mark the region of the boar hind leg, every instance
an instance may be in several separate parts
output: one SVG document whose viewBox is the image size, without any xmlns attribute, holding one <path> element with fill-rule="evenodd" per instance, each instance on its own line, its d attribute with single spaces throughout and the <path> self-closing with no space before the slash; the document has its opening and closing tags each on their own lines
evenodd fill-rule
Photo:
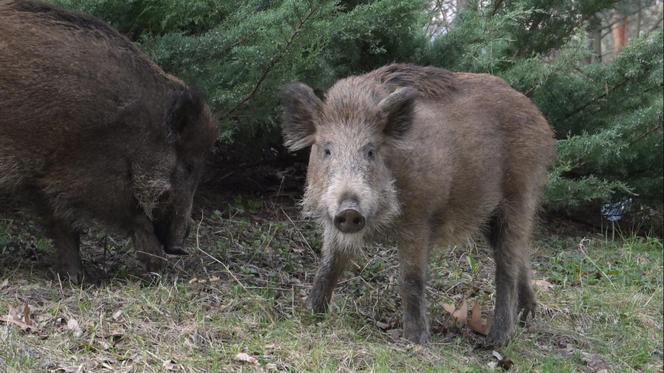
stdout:
<svg viewBox="0 0 664 373">
<path fill-rule="evenodd" d="M 522 203 L 505 203 L 497 212 L 491 222 L 488 238 L 493 248 L 496 265 L 495 281 L 496 291 L 496 302 L 494 314 L 494 321 L 488 337 L 488 344 L 492 346 L 500 346 L 508 342 L 514 332 L 519 311 L 522 311 L 524 316 L 534 312 L 536 301 L 530 284 L 528 250 L 528 245 L 532 227 L 534 209 L 527 207 L 531 205 L 526 201 Z"/>
<path fill-rule="evenodd" d="M 163 268 L 166 259 L 161 255 L 162 251 L 161 244 L 155 234 L 152 222 L 145 216 L 139 216 L 136 220 L 132 236 L 132 240 L 139 260 L 143 263 L 147 272 L 158 272 Z"/>
<path fill-rule="evenodd" d="M 426 313 L 426 305 L 424 293 L 426 281 L 430 247 L 428 229 L 420 234 L 410 234 L 399 242 L 399 254 L 401 274 L 401 289 L 400 289 L 403 311 L 403 337 L 415 343 L 423 344 L 427 342 L 429 338 L 429 330 Z"/>
<path fill-rule="evenodd" d="M 48 230 L 56 249 L 56 270 L 60 276 L 62 276 L 77 284 L 83 281 L 84 274 L 80 254 L 80 235 L 71 225 L 56 218 L 53 218 L 48 221 Z"/>
<path fill-rule="evenodd" d="M 343 251 L 338 249 L 334 244 L 327 239 L 323 243 L 321 264 L 315 277 L 313 286 L 309 298 L 309 302 L 314 313 L 323 313 L 327 312 L 333 291 L 340 277 L 347 266 L 349 261 L 349 255 Z"/>
</svg>

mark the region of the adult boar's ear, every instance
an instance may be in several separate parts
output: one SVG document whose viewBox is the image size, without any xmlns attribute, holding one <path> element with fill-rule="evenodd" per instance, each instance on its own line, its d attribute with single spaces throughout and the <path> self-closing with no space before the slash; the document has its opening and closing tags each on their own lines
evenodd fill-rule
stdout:
<svg viewBox="0 0 664 373">
<path fill-rule="evenodd" d="M 289 150 L 294 151 L 310 146 L 314 143 L 315 127 L 315 123 L 318 119 L 322 109 L 323 104 L 310 87 L 302 83 L 296 82 L 286 85 L 281 92 L 281 103 L 283 111 L 282 122 L 282 131 L 284 139 L 284 144 Z"/>
<path fill-rule="evenodd" d="M 378 110 L 385 116 L 383 132 L 387 136 L 397 139 L 401 138 L 407 131 L 411 125 L 415 103 L 415 99 L 419 93 L 414 88 L 408 87 L 401 87 L 383 99 L 378 104 Z"/>
<path fill-rule="evenodd" d="M 168 132 L 168 139 L 170 143 L 183 142 L 187 142 L 188 138 L 197 131 L 204 111 L 204 101 L 201 94 L 197 91 L 193 89 L 188 88 L 183 90 L 179 90 L 172 92 L 170 105 L 166 115 L 165 121 Z"/>
</svg>

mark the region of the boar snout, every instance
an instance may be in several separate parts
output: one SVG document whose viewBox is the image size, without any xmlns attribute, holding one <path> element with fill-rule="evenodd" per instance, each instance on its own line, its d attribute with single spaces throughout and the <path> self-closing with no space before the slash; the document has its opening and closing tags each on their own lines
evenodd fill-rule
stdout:
<svg viewBox="0 0 664 373">
<path fill-rule="evenodd" d="M 358 204 L 353 200 L 346 200 L 340 204 L 339 211 L 334 218 L 334 226 L 340 231 L 344 233 L 355 233 L 363 229 L 365 225 L 365 218 L 358 210 Z"/>
</svg>

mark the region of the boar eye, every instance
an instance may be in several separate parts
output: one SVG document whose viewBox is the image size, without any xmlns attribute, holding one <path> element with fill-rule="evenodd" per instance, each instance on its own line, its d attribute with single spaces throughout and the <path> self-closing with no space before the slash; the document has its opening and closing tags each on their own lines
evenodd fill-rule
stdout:
<svg viewBox="0 0 664 373">
<path fill-rule="evenodd" d="M 331 150 L 329 148 L 325 148 L 324 151 L 324 155 L 326 158 L 330 156 L 331 154 Z"/>
<path fill-rule="evenodd" d="M 370 160 L 374 159 L 375 155 L 375 151 L 372 149 L 371 149 L 367 151 L 367 156 Z"/>
</svg>

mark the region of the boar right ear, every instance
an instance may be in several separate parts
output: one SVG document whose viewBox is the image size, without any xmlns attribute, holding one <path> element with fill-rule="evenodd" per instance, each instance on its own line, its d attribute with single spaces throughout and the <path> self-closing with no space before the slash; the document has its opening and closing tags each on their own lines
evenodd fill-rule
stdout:
<svg viewBox="0 0 664 373">
<path fill-rule="evenodd" d="M 323 104 L 310 87 L 302 83 L 296 82 L 287 85 L 281 92 L 281 104 L 283 109 L 282 126 L 282 131 L 284 138 L 284 144 L 289 150 L 294 151 L 310 146 L 314 143 L 315 127 L 315 123 L 318 119 L 322 109 Z"/>
<path fill-rule="evenodd" d="M 204 110 L 204 101 L 201 94 L 196 90 L 187 87 L 187 89 L 174 91 L 171 95 L 171 102 L 165 118 L 169 141 L 174 143 L 187 138 L 187 135 L 195 131 L 197 125 Z"/>
<path fill-rule="evenodd" d="M 388 136 L 397 139 L 401 138 L 409 129 L 412 121 L 413 112 L 415 104 L 415 99 L 419 93 L 414 88 L 408 87 L 400 87 L 388 96 L 383 99 L 378 103 L 378 107 L 381 113 L 385 116 L 385 120 L 383 132 Z"/>
</svg>

